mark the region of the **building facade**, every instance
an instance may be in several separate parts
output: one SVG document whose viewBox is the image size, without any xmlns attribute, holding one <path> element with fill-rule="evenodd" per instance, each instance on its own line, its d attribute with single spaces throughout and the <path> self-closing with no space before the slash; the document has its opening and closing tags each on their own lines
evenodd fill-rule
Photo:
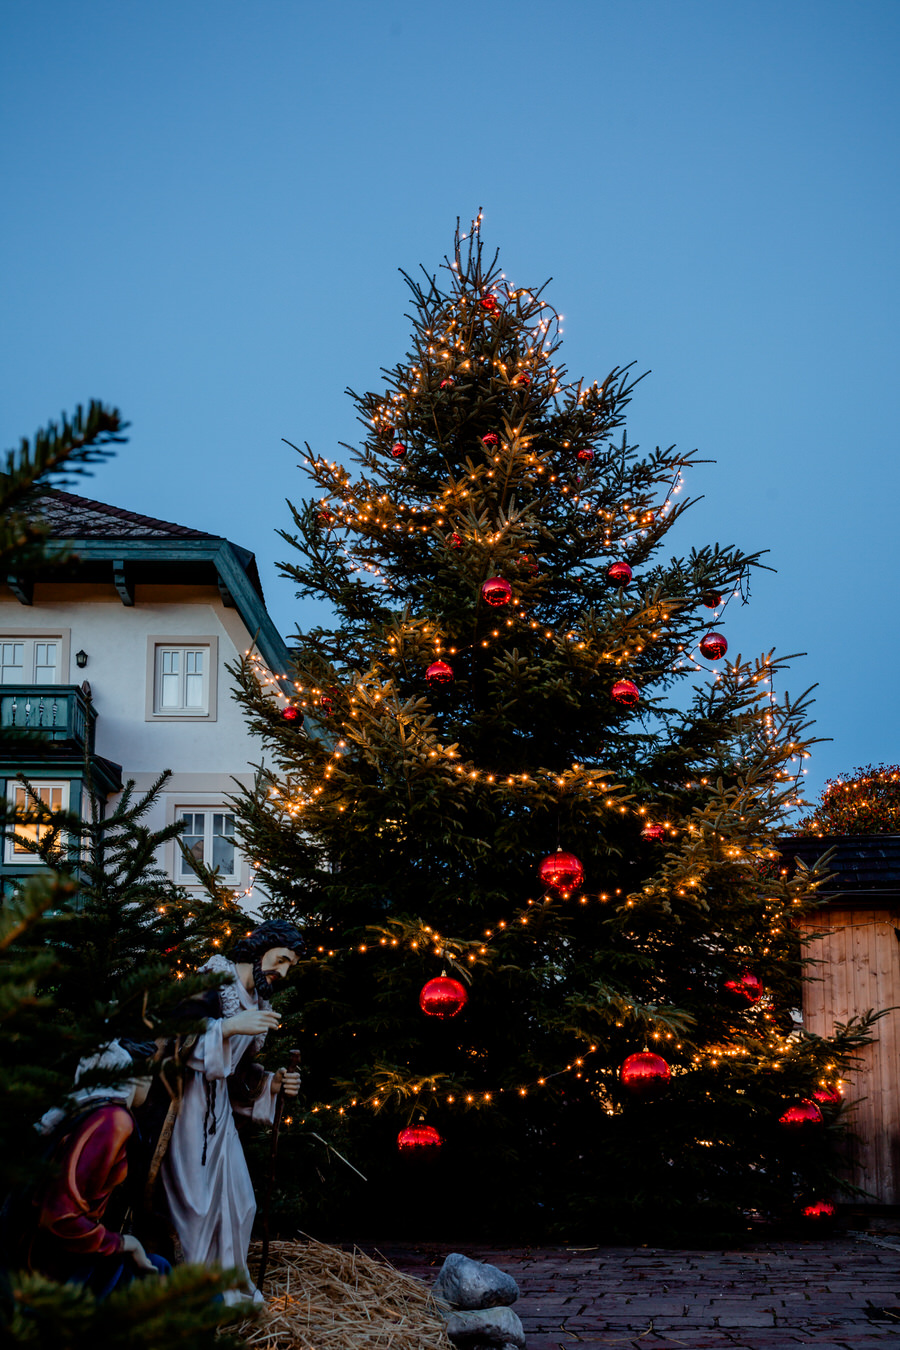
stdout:
<svg viewBox="0 0 900 1350">
<path fill-rule="evenodd" d="M 263 753 L 231 695 L 233 680 L 227 669 L 253 646 L 276 676 L 287 671 L 288 653 L 267 612 L 253 554 L 225 539 L 63 492 L 51 492 L 41 508 L 66 555 L 28 575 L 10 575 L 0 590 L 0 728 L 28 728 L 41 734 L 38 749 L 7 736 L 0 751 L 0 786 L 9 800 L 24 801 L 21 773 L 48 806 L 85 811 L 87 780 L 110 803 L 129 779 L 141 793 L 167 768 L 172 772 L 149 828 L 183 820 L 185 846 L 219 871 L 222 882 L 245 893 L 251 885 L 251 871 L 234 838 L 234 816 L 228 800 L 237 783 L 249 785 Z M 5 893 L 40 865 L 35 855 L 8 838 L 4 840 L 0 877 Z M 173 879 L 189 887 L 197 881 L 173 840 L 161 864 Z"/>
</svg>

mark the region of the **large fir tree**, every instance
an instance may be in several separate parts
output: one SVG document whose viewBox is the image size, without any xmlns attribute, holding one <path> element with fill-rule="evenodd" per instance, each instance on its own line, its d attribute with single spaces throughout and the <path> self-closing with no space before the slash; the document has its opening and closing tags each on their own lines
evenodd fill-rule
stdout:
<svg viewBox="0 0 900 1350">
<path fill-rule="evenodd" d="M 426 1230 L 637 1236 L 740 1230 L 750 1213 L 790 1214 L 830 1193 L 843 1109 L 825 1100 L 821 1121 L 793 1128 L 779 1119 L 794 1105 L 833 1085 L 868 1032 L 867 1023 L 826 1042 L 797 1031 L 802 955 L 796 920 L 815 900 L 816 874 L 784 879 L 771 863 L 809 741 L 808 700 L 773 692 L 788 658 L 726 659 L 718 633 L 761 555 L 715 543 L 667 558 L 665 537 L 689 504 L 679 494 L 695 455 L 665 448 L 641 455 L 622 430 L 636 380 L 617 366 L 600 382 L 572 381 L 560 361 L 557 315 L 540 291 L 511 286 L 483 255 L 478 221 L 439 276 L 407 277 L 414 306 L 411 350 L 374 393 L 352 394 L 365 434 L 353 469 L 309 450 L 301 456 L 316 492 L 293 510 L 295 559 L 284 567 L 301 595 L 331 602 L 336 623 L 298 634 L 295 669 L 268 673 L 252 658 L 241 666 L 238 695 L 268 746 L 269 776 L 239 801 L 243 835 L 276 912 L 303 922 L 313 943 L 293 997 L 308 1098 L 292 1125 L 306 1223 Z M 468 985 L 467 1006 L 449 1019 L 424 1014 L 419 991 L 442 972 Z M 425 1188 L 395 1141 L 401 1128 L 424 1121 L 444 1144 L 411 1152 L 436 1155 Z M 670 1084 L 645 1096 L 623 1081 L 622 1063 L 648 1051 L 664 1057 Z M 318 1209 L 309 1186 L 317 1140 L 327 1140 L 370 1178 L 365 1186 L 333 1159 Z M 585 877 L 550 886 L 538 878 L 541 860 L 561 850 L 577 856 Z"/>
</svg>

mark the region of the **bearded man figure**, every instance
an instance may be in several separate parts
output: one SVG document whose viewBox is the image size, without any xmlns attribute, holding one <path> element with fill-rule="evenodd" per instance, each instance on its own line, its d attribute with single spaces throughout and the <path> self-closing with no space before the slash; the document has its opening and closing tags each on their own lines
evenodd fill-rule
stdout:
<svg viewBox="0 0 900 1350">
<path fill-rule="evenodd" d="M 183 1096 L 160 1173 L 167 1205 L 186 1262 L 239 1268 L 246 1276 L 246 1296 L 262 1300 L 249 1275 L 247 1257 L 256 1206 L 252 1184 L 235 1122 L 235 1115 L 267 1123 L 273 1122 L 279 1091 L 292 1098 L 299 1092 L 300 1075 L 282 1068 L 272 1075 L 253 1062 L 264 1046 L 266 1034 L 277 1027 L 281 1016 L 271 1008 L 268 998 L 306 949 L 303 937 L 294 926 L 284 921 L 269 921 L 256 928 L 225 957 L 216 954 L 200 968 L 201 972 L 224 973 L 232 977 L 221 989 L 205 994 L 187 1004 L 188 1010 L 207 1019 L 204 1032 L 189 1044 L 184 1060 Z"/>
</svg>

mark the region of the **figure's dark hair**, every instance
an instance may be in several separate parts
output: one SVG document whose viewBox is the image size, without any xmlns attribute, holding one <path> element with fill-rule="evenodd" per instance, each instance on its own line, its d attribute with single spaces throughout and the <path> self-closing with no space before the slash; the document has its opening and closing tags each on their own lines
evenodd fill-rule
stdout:
<svg viewBox="0 0 900 1350">
<path fill-rule="evenodd" d="M 290 922 L 283 920 L 272 920 L 263 923 L 235 945 L 228 954 L 230 961 L 253 963 L 263 957 L 268 950 L 277 947 L 286 947 L 300 957 L 306 953 L 307 944 L 301 932 Z"/>
</svg>

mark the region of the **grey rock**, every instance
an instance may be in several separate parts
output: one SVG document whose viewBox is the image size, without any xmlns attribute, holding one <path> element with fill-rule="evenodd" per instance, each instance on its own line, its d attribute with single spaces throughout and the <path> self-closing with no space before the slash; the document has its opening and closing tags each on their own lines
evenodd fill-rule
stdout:
<svg viewBox="0 0 900 1350">
<path fill-rule="evenodd" d="M 471 1311 L 509 1305 L 515 1302 L 519 1295 L 518 1287 L 514 1279 L 505 1272 L 490 1264 L 473 1260 L 459 1253 L 452 1253 L 446 1258 L 433 1289 L 434 1295 L 456 1308 Z"/>
<path fill-rule="evenodd" d="M 508 1305 L 477 1310 L 449 1312 L 447 1323 L 447 1332 L 450 1339 L 460 1350 L 524 1350 L 526 1344 L 523 1326 L 517 1314 Z"/>
</svg>

